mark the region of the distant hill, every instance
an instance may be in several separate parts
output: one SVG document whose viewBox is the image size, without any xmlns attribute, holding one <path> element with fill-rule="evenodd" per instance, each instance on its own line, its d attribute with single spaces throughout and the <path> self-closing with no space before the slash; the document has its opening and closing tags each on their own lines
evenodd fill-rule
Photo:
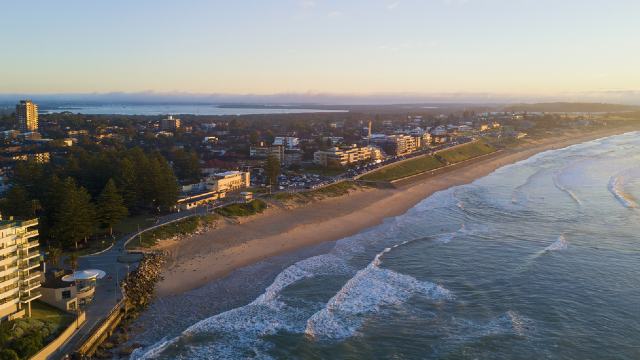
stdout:
<svg viewBox="0 0 640 360">
<path fill-rule="evenodd" d="M 600 103 L 579 103 L 557 102 L 555 103 L 518 104 L 506 106 L 502 109 L 505 111 L 520 112 L 602 112 L 611 112 L 634 111 L 640 110 L 640 106 Z"/>
</svg>

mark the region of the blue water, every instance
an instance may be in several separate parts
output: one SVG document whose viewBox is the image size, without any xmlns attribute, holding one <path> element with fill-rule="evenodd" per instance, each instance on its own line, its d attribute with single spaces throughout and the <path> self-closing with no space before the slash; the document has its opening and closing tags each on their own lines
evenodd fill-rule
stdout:
<svg viewBox="0 0 640 360">
<path fill-rule="evenodd" d="M 321 113 L 328 112 L 345 112 L 340 110 L 325 110 L 306 108 L 278 107 L 262 108 L 239 107 L 237 108 L 227 107 L 220 107 L 219 105 L 197 104 L 110 104 L 108 105 L 83 105 L 63 106 L 52 108 L 45 108 L 43 112 L 50 113 L 70 112 L 74 113 L 106 115 L 145 115 L 149 116 L 173 114 L 178 115 L 186 114 L 195 115 L 246 115 L 269 114 Z"/>
<path fill-rule="evenodd" d="M 339 241 L 322 254 L 302 260 L 283 270 L 258 298 L 246 305 L 209 317 L 189 327 L 177 337 L 169 337 L 134 353 L 132 358 L 187 359 L 620 359 L 640 359 L 640 149 L 640 133 L 630 133 L 544 153 L 503 168 L 471 184 L 436 193 L 405 213 L 359 234 Z"/>
</svg>

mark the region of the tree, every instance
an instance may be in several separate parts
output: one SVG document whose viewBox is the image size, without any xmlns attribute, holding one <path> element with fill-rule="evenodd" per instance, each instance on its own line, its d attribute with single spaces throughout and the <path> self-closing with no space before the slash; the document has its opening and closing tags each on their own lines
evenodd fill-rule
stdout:
<svg viewBox="0 0 640 360">
<path fill-rule="evenodd" d="M 172 155 L 173 161 L 173 166 L 176 175 L 179 179 L 184 180 L 191 182 L 196 182 L 200 180 L 201 174 L 199 159 L 195 152 L 187 152 L 181 149 L 175 150 Z"/>
<path fill-rule="evenodd" d="M 122 192 L 124 202 L 130 212 L 133 212 L 140 205 L 141 195 L 139 188 L 138 177 L 134 163 L 130 158 L 126 158 L 121 161 L 120 168 L 120 172 L 117 178 L 118 182 L 118 187 Z"/>
<path fill-rule="evenodd" d="M 38 333 L 31 333 L 15 340 L 14 340 L 11 347 L 13 348 L 20 357 L 20 358 L 27 359 L 36 353 L 42 348 L 43 344 L 43 340 L 42 336 Z"/>
<path fill-rule="evenodd" d="M 278 177 L 280 174 L 280 161 L 276 156 L 272 155 L 267 158 L 265 170 L 269 185 L 273 186 L 277 185 L 278 181 Z"/>
<path fill-rule="evenodd" d="M 109 234 L 113 237 L 113 226 L 128 215 L 128 210 L 124 205 L 124 201 L 121 195 L 120 195 L 113 179 L 110 179 L 105 186 L 97 200 L 97 218 L 101 225 L 109 228 Z"/>
<path fill-rule="evenodd" d="M 95 221 L 95 210 L 93 206 L 90 202 L 91 198 L 86 189 L 77 186 L 72 178 L 67 178 L 63 183 L 61 187 L 61 199 L 59 204 L 57 204 L 52 216 L 53 217 L 50 232 L 50 234 L 68 248 L 72 243 L 76 249 L 78 245 L 78 241 L 87 239 L 93 232 Z"/>
<path fill-rule="evenodd" d="M 2 203 L 2 212 L 5 217 L 12 216 L 23 219 L 27 219 L 34 216 L 34 209 L 33 202 L 30 200 L 29 195 L 24 187 L 20 185 L 15 185 L 7 192 L 6 197 Z"/>
<path fill-rule="evenodd" d="M 4 349 L 0 350 L 0 360 L 19 360 L 20 358 L 16 352 L 14 350 L 10 349 Z"/>
<path fill-rule="evenodd" d="M 60 266 L 60 261 L 62 254 L 62 250 L 58 247 L 50 247 L 47 251 L 47 256 L 49 263 L 50 266 L 55 266 L 53 267 L 57 268 Z"/>
<path fill-rule="evenodd" d="M 78 266 L 78 256 L 76 252 L 74 252 L 70 254 L 69 255 L 65 260 L 65 264 L 69 266 L 74 272 L 77 270 Z"/>
</svg>

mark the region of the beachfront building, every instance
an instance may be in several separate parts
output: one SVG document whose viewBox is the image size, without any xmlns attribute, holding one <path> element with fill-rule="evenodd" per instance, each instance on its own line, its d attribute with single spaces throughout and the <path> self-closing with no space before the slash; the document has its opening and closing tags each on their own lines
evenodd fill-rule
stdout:
<svg viewBox="0 0 640 360">
<path fill-rule="evenodd" d="M 250 157 L 253 158 L 265 159 L 271 156 L 275 156 L 282 165 L 287 166 L 301 163 L 303 158 L 303 153 L 299 147 L 299 139 L 296 137 L 276 137 L 272 145 L 267 145 L 263 142 L 261 142 L 257 145 L 252 145 L 250 148 Z"/>
<path fill-rule="evenodd" d="M 226 194 L 225 192 L 209 191 L 205 191 L 207 192 L 198 193 L 194 195 L 189 195 L 182 197 L 178 200 L 176 205 L 178 209 L 183 210 L 189 210 L 197 207 L 203 205 L 208 204 L 220 199 L 225 198 Z"/>
<path fill-rule="evenodd" d="M 403 135 L 398 134 L 394 135 L 371 136 L 371 142 L 379 146 L 388 154 L 398 156 L 405 155 L 416 151 L 420 149 L 422 145 L 422 137 L 418 137 L 409 135 Z"/>
<path fill-rule="evenodd" d="M 207 189 L 211 191 L 218 192 L 228 192 L 246 188 L 250 186 L 250 172 L 234 171 L 226 171 L 228 172 L 217 173 L 215 174 L 207 180 Z"/>
<path fill-rule="evenodd" d="M 383 157 L 380 149 L 372 146 L 360 147 L 356 145 L 351 146 L 343 147 L 334 147 L 327 150 L 318 151 L 314 153 L 314 163 L 326 167 L 340 167 L 358 163 L 379 160 Z"/>
<path fill-rule="evenodd" d="M 31 316 L 31 302 L 41 296 L 40 292 L 41 274 L 38 270 L 40 266 L 40 258 L 37 227 L 38 219 L 24 221 L 0 221 L 0 321 L 7 319 L 13 319 L 25 316 Z"/>
<path fill-rule="evenodd" d="M 24 133 L 27 132 L 38 132 L 38 106 L 30 100 L 22 100 L 16 106 L 16 119 L 18 123 L 20 131 Z"/>
<path fill-rule="evenodd" d="M 67 282 L 62 280 L 62 277 L 66 275 L 64 270 L 53 270 L 45 272 L 45 280 L 41 287 L 42 301 L 61 310 L 70 312 L 78 309 L 78 301 L 76 284 L 73 282 Z"/>
</svg>

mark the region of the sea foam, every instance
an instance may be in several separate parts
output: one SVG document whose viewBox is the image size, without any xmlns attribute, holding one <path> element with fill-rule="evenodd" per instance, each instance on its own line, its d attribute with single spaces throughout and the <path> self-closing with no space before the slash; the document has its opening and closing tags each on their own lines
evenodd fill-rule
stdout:
<svg viewBox="0 0 640 360">
<path fill-rule="evenodd" d="M 380 267 L 383 255 L 400 245 L 396 245 L 379 253 L 367 267 L 357 272 L 355 276 L 349 280 L 335 296 L 330 299 L 324 308 L 313 315 L 307 322 L 305 333 L 310 336 L 321 339 L 343 339 L 354 335 L 365 321 L 366 315 L 379 312 L 382 307 L 404 303 L 411 297 L 415 295 L 421 295 L 436 301 L 454 299 L 450 291 L 441 286 L 430 282 L 420 281 L 408 275 L 402 274 Z"/>
<path fill-rule="evenodd" d="M 625 191 L 625 176 L 622 174 L 611 177 L 609 182 L 608 189 L 621 204 L 628 208 L 639 208 L 635 198 Z"/>
</svg>

